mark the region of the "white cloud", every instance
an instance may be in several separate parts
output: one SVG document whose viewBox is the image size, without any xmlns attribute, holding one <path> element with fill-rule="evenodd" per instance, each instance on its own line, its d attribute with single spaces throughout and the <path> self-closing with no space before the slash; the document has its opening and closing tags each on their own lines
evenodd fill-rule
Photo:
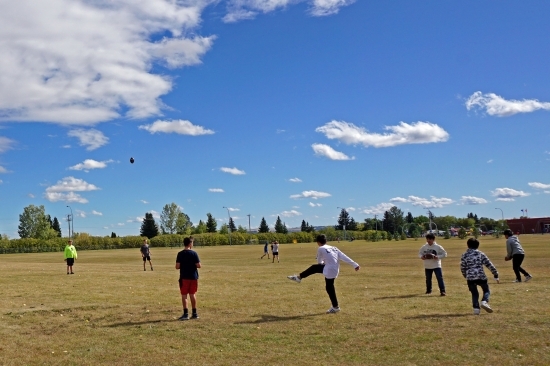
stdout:
<svg viewBox="0 0 550 366">
<path fill-rule="evenodd" d="M 30 198 L 35 198 L 35 195 L 31 193 L 30 192 L 27 196 Z"/>
<path fill-rule="evenodd" d="M 0 184 L 4 183 L 2 182 L 4 181 L 0 180 Z"/>
<path fill-rule="evenodd" d="M 100 212 L 93 210 L 92 209 L 91 214 L 98 216 L 102 216 L 103 214 Z"/>
<path fill-rule="evenodd" d="M 83 180 L 72 177 L 65 177 L 54 185 L 46 188 L 44 195 L 45 198 L 51 202 L 63 201 L 67 202 L 86 203 L 89 201 L 75 192 L 91 191 L 98 190 L 98 187 Z"/>
<path fill-rule="evenodd" d="M 361 212 L 368 215 L 380 215 L 384 214 L 384 212 L 390 209 L 395 205 L 391 203 L 381 203 L 375 206 L 371 206 L 367 208 L 362 211 Z"/>
<path fill-rule="evenodd" d="M 290 198 L 295 199 L 307 198 L 316 200 L 317 199 L 322 198 L 326 198 L 331 196 L 331 194 L 324 192 L 315 191 L 311 190 L 312 191 L 304 191 L 300 194 L 295 194 L 290 196 Z"/>
<path fill-rule="evenodd" d="M 424 208 L 441 208 L 454 202 L 452 199 L 443 197 L 439 198 L 431 195 L 430 199 L 414 196 L 411 195 L 406 198 L 397 197 L 390 199 L 390 202 L 395 203 L 410 203 L 414 206 L 420 206 Z"/>
<path fill-rule="evenodd" d="M 164 133 L 174 133 L 182 135 L 197 136 L 203 135 L 214 134 L 214 131 L 205 128 L 197 125 L 193 125 L 190 121 L 184 120 L 174 120 L 168 121 L 157 120 L 153 124 L 147 125 L 142 125 L 138 127 L 153 134 L 161 132 Z"/>
<path fill-rule="evenodd" d="M 152 210 L 148 212 L 151 213 L 153 217 L 153 218 L 158 219 L 160 219 L 160 213 L 154 210 Z"/>
<path fill-rule="evenodd" d="M 326 157 L 332 160 L 354 160 L 355 158 L 353 157 L 351 158 L 345 154 L 341 152 L 339 152 L 335 150 L 331 147 L 325 144 L 321 144 L 315 143 L 317 144 L 312 144 L 311 146 L 315 153 L 315 155 L 319 156 Z"/>
<path fill-rule="evenodd" d="M 516 200 L 514 199 L 516 198 L 529 196 L 531 194 L 525 192 L 516 190 L 509 188 L 496 188 L 495 190 L 491 192 L 493 196 L 497 197 L 496 201 L 505 201 L 507 202 Z"/>
<path fill-rule="evenodd" d="M 492 116 L 504 117 L 513 115 L 519 113 L 529 113 L 541 109 L 546 110 L 550 110 L 550 102 L 540 102 L 536 99 L 526 100 L 528 99 L 520 100 L 507 100 L 493 93 L 482 94 L 482 91 L 477 91 L 468 98 L 465 104 L 467 109 L 469 110 L 477 108 L 484 109 L 486 113 Z"/>
<path fill-rule="evenodd" d="M 346 211 L 351 212 L 356 211 L 356 208 L 352 207 L 348 207 L 350 208 L 346 208 Z"/>
<path fill-rule="evenodd" d="M 210 192 L 219 193 L 223 193 L 224 191 L 223 189 L 219 188 L 209 188 L 208 191 Z"/>
<path fill-rule="evenodd" d="M 309 206 L 314 207 L 320 207 L 323 205 L 319 203 L 317 203 L 309 202 Z"/>
<path fill-rule="evenodd" d="M 334 14 L 338 13 L 341 7 L 347 6 L 355 2 L 355 0 L 312 0 L 312 6 L 310 11 L 313 16 L 325 16 Z"/>
<path fill-rule="evenodd" d="M 148 204 L 149 202 L 145 200 L 141 200 L 139 201 L 145 204 Z"/>
<path fill-rule="evenodd" d="M 242 175 L 246 174 L 245 171 L 237 169 L 236 167 L 233 168 L 223 167 L 219 169 L 222 170 L 220 171 L 227 173 L 235 175 Z"/>
<path fill-rule="evenodd" d="M 67 149 L 71 148 L 71 145 L 64 145 L 60 147 Z"/>
<path fill-rule="evenodd" d="M 471 196 L 462 196 L 460 202 L 464 205 L 475 205 L 484 204 L 488 203 L 488 201 L 482 198 Z"/>
<path fill-rule="evenodd" d="M 86 218 L 86 212 L 81 210 L 75 210 L 76 214 L 76 216 L 82 218 Z"/>
<path fill-rule="evenodd" d="M 5 137 L 1 136 L 0 137 L 0 153 L 3 153 L 13 148 L 15 141 Z"/>
<path fill-rule="evenodd" d="M 1 166 L 0 167 L 0 174 L 4 173 L 8 173 L 9 171 L 5 168 Z"/>
<path fill-rule="evenodd" d="M 280 215 L 284 217 L 292 217 L 302 215 L 301 213 L 295 210 L 292 210 L 288 211 L 283 211 Z"/>
<path fill-rule="evenodd" d="M 550 194 L 550 191 L 544 191 L 545 194 Z"/>
<path fill-rule="evenodd" d="M 297 183 L 302 182 L 302 180 L 298 178 L 292 178 L 288 180 L 291 182 Z"/>
<path fill-rule="evenodd" d="M 239 208 L 234 208 L 228 207 L 228 210 L 231 212 L 241 211 L 240 210 Z"/>
<path fill-rule="evenodd" d="M 532 182 L 528 183 L 528 185 L 536 189 L 550 189 L 550 184 L 546 184 L 537 182 Z"/>
<path fill-rule="evenodd" d="M 126 224 L 124 223 L 117 223 L 118 226 L 123 226 Z"/>
<path fill-rule="evenodd" d="M 80 141 L 80 146 L 85 146 L 87 151 L 91 151 L 103 146 L 108 143 L 109 140 L 102 132 L 95 129 L 91 129 L 87 130 L 83 129 L 75 129 L 68 132 L 68 136 L 78 138 Z"/>
<path fill-rule="evenodd" d="M 486 162 L 488 163 L 492 163 L 493 161 L 493 159 L 491 159 Z"/>
<path fill-rule="evenodd" d="M 68 169 L 73 170 L 83 170 L 86 172 L 93 169 L 102 169 L 106 167 L 108 163 L 112 163 L 114 161 L 112 160 L 102 161 L 98 161 L 91 159 L 87 159 L 83 161 L 85 162 L 80 163 L 68 168 Z"/>
<path fill-rule="evenodd" d="M 403 122 L 396 126 L 386 126 L 384 129 L 391 132 L 382 134 L 378 133 L 371 133 L 362 127 L 355 126 L 354 124 L 342 121 L 332 121 L 322 126 L 317 128 L 316 131 L 322 133 L 329 139 L 335 139 L 346 144 L 361 144 L 366 147 L 372 146 L 377 148 L 384 147 L 388 147 L 406 144 L 434 143 L 448 141 L 449 135 L 444 129 L 433 123 L 420 121 L 415 123 L 410 124 Z"/>
<path fill-rule="evenodd" d="M 174 67 L 199 64 L 202 56 L 211 48 L 214 38 L 194 35 L 194 31 L 200 23 L 201 11 L 212 2 L 208 0 L 183 1 L 165 0 L 120 0 L 116 1 L 56 0 L 43 1 L 20 0 L 3 2 L 0 17 L 0 67 L 3 76 L 0 80 L 0 119 L 16 121 L 39 121 L 87 125 L 120 117 L 143 118 L 159 114 L 163 105 L 159 98 L 171 90 L 173 83 L 169 77 L 153 71 L 156 64 Z M 164 35 L 156 41 L 154 35 Z"/>
</svg>

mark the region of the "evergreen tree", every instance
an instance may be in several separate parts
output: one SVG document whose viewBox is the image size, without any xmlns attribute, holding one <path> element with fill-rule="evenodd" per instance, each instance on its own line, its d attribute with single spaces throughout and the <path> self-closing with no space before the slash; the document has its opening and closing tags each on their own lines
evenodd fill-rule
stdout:
<svg viewBox="0 0 550 366">
<path fill-rule="evenodd" d="M 288 234 L 288 228 L 286 227 L 286 223 L 283 223 L 283 234 Z"/>
<path fill-rule="evenodd" d="M 350 219 L 349 214 L 345 209 L 341 209 L 341 212 L 338 219 L 338 223 L 335 227 L 336 230 L 341 230 L 348 229 Z"/>
<path fill-rule="evenodd" d="M 259 233 L 268 233 L 269 231 L 269 226 L 268 226 L 266 221 L 264 217 L 263 216 L 258 230 Z"/>
<path fill-rule="evenodd" d="M 237 229 L 232 217 L 230 217 L 229 220 L 229 224 L 228 226 L 230 231 L 233 232 L 237 231 Z"/>
<path fill-rule="evenodd" d="M 142 236 L 144 236 L 150 239 L 158 235 L 159 234 L 159 230 L 152 213 L 146 213 L 141 225 L 140 234 Z"/>
<path fill-rule="evenodd" d="M 306 223 L 307 228 L 307 232 L 311 232 L 309 233 L 315 232 L 315 228 L 311 225 L 308 223 Z"/>
<path fill-rule="evenodd" d="M 395 206 L 394 206 L 384 213 L 383 226 L 385 230 L 393 234 L 397 233 L 404 223 L 405 221 L 403 215 L 403 211 Z"/>
<path fill-rule="evenodd" d="M 351 231 L 356 231 L 357 229 L 357 224 L 353 218 L 352 216 L 349 220 L 347 227 L 346 225 L 346 230 Z"/>
<path fill-rule="evenodd" d="M 55 216 L 52 223 L 52 229 L 53 229 L 58 233 L 58 237 L 62 237 L 62 233 L 59 221 L 58 220 Z"/>
<path fill-rule="evenodd" d="M 115 232 L 112 232 L 111 234 L 111 238 L 116 238 L 117 236 Z"/>
<path fill-rule="evenodd" d="M 276 233 L 284 233 L 284 226 L 279 216 L 278 216 L 276 221 L 275 226 L 274 228 Z"/>
<path fill-rule="evenodd" d="M 301 232 L 307 232 L 308 230 L 307 224 L 306 224 L 305 220 L 302 220 L 301 227 Z"/>
<path fill-rule="evenodd" d="M 212 233 L 218 232 L 217 231 L 217 223 L 212 214 L 208 213 L 207 214 L 207 220 L 206 224 L 207 232 Z"/>
<path fill-rule="evenodd" d="M 414 222 L 413 214 L 412 216 L 411 212 L 408 212 L 406 219 L 406 221 L 409 225 L 410 224 Z"/>
</svg>

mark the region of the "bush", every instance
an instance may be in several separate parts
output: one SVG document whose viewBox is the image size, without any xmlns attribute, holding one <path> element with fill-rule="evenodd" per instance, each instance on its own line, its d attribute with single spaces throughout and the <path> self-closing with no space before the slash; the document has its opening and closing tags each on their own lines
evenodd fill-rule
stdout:
<svg viewBox="0 0 550 366">
<path fill-rule="evenodd" d="M 466 230 L 462 227 L 458 230 L 458 238 L 463 239 L 465 239 L 467 235 L 467 234 Z"/>
</svg>

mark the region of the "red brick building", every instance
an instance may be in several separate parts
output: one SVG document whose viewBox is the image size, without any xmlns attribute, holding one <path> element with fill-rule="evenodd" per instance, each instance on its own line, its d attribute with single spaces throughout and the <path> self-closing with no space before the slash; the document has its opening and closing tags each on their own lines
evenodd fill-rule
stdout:
<svg viewBox="0 0 550 366">
<path fill-rule="evenodd" d="M 545 217 L 543 218 L 526 218 L 514 219 L 506 220 L 509 228 L 515 233 L 518 232 L 521 234 L 530 234 L 535 233 L 537 234 L 550 233 L 550 217 Z"/>
</svg>

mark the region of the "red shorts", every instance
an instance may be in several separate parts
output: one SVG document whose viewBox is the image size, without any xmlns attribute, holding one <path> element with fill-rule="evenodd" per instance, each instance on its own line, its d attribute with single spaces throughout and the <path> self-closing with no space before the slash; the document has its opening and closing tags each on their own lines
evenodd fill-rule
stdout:
<svg viewBox="0 0 550 366">
<path fill-rule="evenodd" d="M 197 294 L 196 293 L 198 289 L 198 280 L 179 279 L 179 283 L 180 291 L 181 295 L 193 294 Z"/>
</svg>

